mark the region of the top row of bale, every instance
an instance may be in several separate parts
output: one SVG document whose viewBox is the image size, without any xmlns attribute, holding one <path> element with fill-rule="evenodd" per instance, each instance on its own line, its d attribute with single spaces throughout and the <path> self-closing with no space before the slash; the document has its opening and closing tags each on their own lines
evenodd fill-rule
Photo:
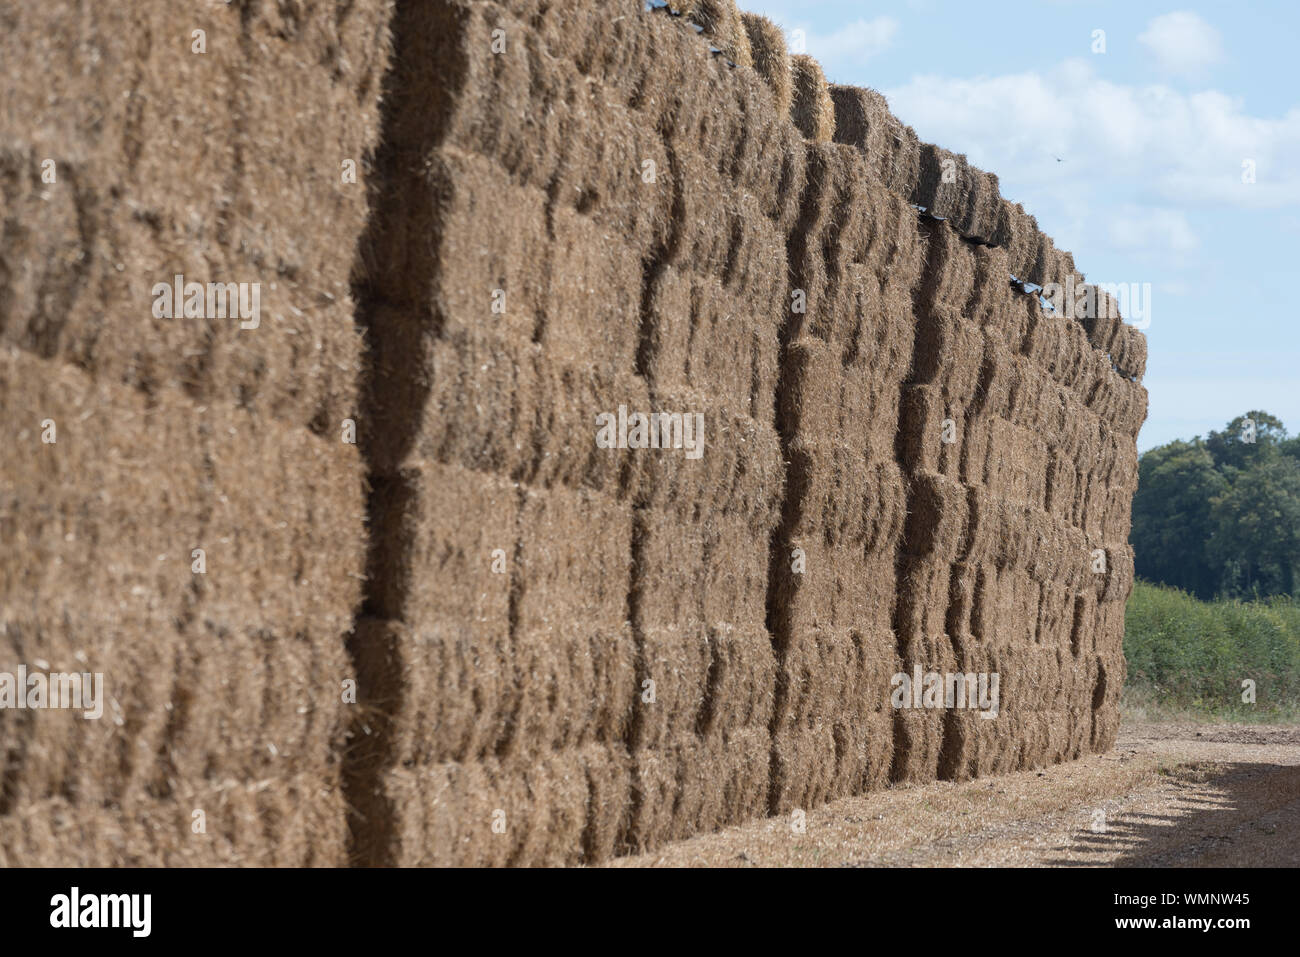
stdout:
<svg viewBox="0 0 1300 957">
<path fill-rule="evenodd" d="M 971 165 L 965 156 L 919 140 L 916 132 L 893 115 L 885 98 L 875 90 L 828 83 L 818 61 L 805 54 L 790 54 L 782 30 L 765 16 L 739 12 L 733 0 L 670 0 L 671 11 L 692 21 L 730 63 L 753 68 L 770 88 L 777 110 L 787 114 L 806 140 L 819 143 L 837 143 L 858 147 L 867 155 L 869 167 L 884 185 L 936 218 L 945 219 L 962 237 L 977 243 L 1005 248 L 1012 277 L 1041 287 L 1051 283 L 1080 287 L 1085 281 L 1069 252 L 1058 249 L 1023 206 L 1001 197 L 997 176 Z M 1136 331 L 1118 322 L 1089 322 L 1091 345 L 1110 354 L 1118 372 L 1130 378 L 1140 378 L 1145 370 L 1145 354 Z"/>
</svg>

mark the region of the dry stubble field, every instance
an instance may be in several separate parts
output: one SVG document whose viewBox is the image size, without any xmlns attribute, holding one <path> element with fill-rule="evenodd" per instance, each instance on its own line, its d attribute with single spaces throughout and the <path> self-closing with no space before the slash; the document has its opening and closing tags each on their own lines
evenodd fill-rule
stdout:
<svg viewBox="0 0 1300 957">
<path fill-rule="evenodd" d="M 1268 867 L 1293 865 L 1300 861 L 1300 726 L 1172 724 L 1124 724 L 1115 750 L 1047 768 L 958 784 L 945 782 L 899 787 L 841 800 L 806 813 L 804 833 L 796 833 L 790 817 L 770 818 L 669 845 L 657 852 L 613 861 L 611 866 L 787 866 L 791 867 L 952 866 Z"/>
</svg>

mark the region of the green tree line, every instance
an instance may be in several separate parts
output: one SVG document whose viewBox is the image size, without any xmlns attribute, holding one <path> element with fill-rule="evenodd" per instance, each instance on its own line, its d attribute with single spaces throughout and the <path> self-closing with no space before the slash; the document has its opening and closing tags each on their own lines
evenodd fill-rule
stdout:
<svg viewBox="0 0 1300 957">
<path fill-rule="evenodd" d="M 1265 411 L 1255 410 L 1231 420 L 1222 431 L 1211 431 L 1208 437 L 1174 441 L 1146 452 L 1139 459 L 1139 486 L 1134 500 L 1131 542 L 1135 552 L 1138 577 L 1178 588 L 1205 600 L 1217 598 L 1263 598 L 1276 595 L 1296 595 L 1300 580 L 1300 436 L 1290 438 L 1282 422 Z"/>
</svg>

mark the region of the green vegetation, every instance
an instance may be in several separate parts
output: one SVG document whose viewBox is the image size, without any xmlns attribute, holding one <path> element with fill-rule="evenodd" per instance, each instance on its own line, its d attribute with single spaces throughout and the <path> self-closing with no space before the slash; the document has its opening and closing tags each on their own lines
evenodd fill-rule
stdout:
<svg viewBox="0 0 1300 957">
<path fill-rule="evenodd" d="M 1252 722 L 1300 720 L 1300 599 L 1282 596 L 1260 601 L 1220 600 L 1206 603 L 1182 591 L 1138 581 L 1127 605 L 1124 649 L 1129 666 L 1123 706 L 1130 715 L 1153 720 L 1180 714 L 1190 717 Z M 1242 702 L 1244 679 L 1255 681 L 1255 704 Z"/>
<path fill-rule="evenodd" d="M 1180 588 L 1204 600 L 1219 598 L 1257 599 L 1277 595 L 1296 595 L 1300 584 L 1300 437 L 1290 438 L 1280 420 L 1264 411 L 1252 411 L 1231 421 L 1222 432 L 1211 431 L 1208 438 L 1173 442 L 1144 453 L 1139 461 L 1139 485 L 1134 502 L 1131 541 L 1135 551 L 1137 574 L 1144 579 Z"/>
</svg>

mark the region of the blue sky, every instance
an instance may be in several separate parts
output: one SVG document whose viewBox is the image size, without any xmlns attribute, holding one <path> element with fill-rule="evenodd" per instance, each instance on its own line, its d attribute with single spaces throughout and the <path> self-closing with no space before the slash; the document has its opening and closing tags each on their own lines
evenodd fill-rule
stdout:
<svg viewBox="0 0 1300 957">
<path fill-rule="evenodd" d="M 739 0 L 742 9 L 767 14 L 787 31 L 804 30 L 807 52 L 821 61 L 830 81 L 877 88 L 888 97 L 893 111 L 925 140 L 968 155 L 975 165 L 998 174 L 1003 195 L 1024 205 L 1091 281 L 1152 284 L 1147 385 L 1151 411 L 1137 443 L 1140 449 L 1208 432 L 1250 409 L 1266 409 L 1300 434 L 1300 316 L 1288 297 L 1300 237 L 1300 2 L 1117 2 L 1098 0 L 981 3 L 904 0 L 892 4 L 821 0 Z M 1254 161 L 1255 183 L 1243 183 L 1244 160 Z M 1104 30 L 1105 53 L 1093 53 L 1095 30 Z"/>
</svg>

